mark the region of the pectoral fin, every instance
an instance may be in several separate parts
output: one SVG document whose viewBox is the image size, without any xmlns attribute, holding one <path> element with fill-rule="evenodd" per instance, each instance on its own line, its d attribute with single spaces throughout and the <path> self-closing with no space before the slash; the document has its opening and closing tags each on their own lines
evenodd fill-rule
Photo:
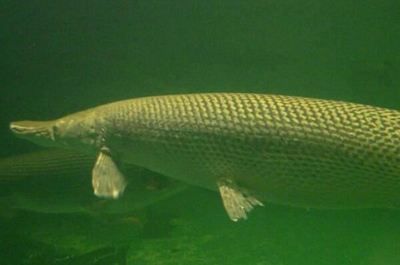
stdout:
<svg viewBox="0 0 400 265">
<path fill-rule="evenodd" d="M 92 183 L 95 195 L 100 197 L 111 198 L 115 199 L 121 196 L 127 184 L 123 175 L 120 171 L 117 166 L 108 152 L 102 150 L 98 156 L 97 160 L 94 167 L 92 171 Z"/>
<path fill-rule="evenodd" d="M 236 222 L 240 219 L 247 219 L 247 212 L 250 212 L 256 205 L 263 206 L 263 204 L 254 197 L 248 194 L 236 185 L 233 180 L 227 179 L 221 179 L 217 182 L 223 204 L 228 215 L 231 220 Z"/>
</svg>

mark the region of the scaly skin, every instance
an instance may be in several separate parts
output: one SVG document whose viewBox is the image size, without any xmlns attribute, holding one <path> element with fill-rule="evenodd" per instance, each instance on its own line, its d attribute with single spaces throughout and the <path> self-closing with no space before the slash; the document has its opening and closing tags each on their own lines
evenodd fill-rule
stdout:
<svg viewBox="0 0 400 265">
<path fill-rule="evenodd" d="M 188 183 L 216 190 L 217 180 L 227 178 L 265 201 L 296 206 L 331 208 L 376 207 L 398 207 L 400 199 L 400 111 L 350 103 L 295 97 L 270 95 L 230 93 L 203 94 L 175 95 L 140 98 L 112 103 L 67 116 L 53 122 L 55 129 L 51 132 L 53 142 L 93 152 L 105 146 L 116 157 L 125 162 L 139 165 Z"/>
<path fill-rule="evenodd" d="M 93 212 L 108 214 L 119 214 L 130 213 L 166 199 L 186 190 L 187 186 L 182 183 L 168 180 L 156 174 L 131 165 L 125 168 L 130 185 L 128 194 L 118 201 L 105 201 L 93 196 L 89 176 L 95 160 L 95 156 L 64 149 L 46 149 L 29 153 L 0 158 L 0 184 L 2 188 L 0 195 L 0 203 L 9 208 L 14 208 L 46 213 L 62 213 Z"/>
<path fill-rule="evenodd" d="M 47 149 L 39 151 L 23 154 L 8 157 L 0 158 L 0 181 L 16 182 L 40 178 L 46 178 L 50 181 L 53 179 L 62 178 L 66 177 L 75 181 L 79 181 L 90 173 L 92 167 L 95 161 L 95 157 L 78 152 L 62 149 Z"/>
</svg>

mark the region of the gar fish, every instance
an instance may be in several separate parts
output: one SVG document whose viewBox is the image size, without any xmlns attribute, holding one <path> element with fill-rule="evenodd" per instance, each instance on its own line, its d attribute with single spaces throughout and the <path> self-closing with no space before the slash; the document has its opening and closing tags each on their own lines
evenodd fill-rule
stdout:
<svg viewBox="0 0 400 265">
<path fill-rule="evenodd" d="M 90 181 L 87 177 L 95 161 L 95 156 L 71 150 L 48 148 L 47 149 L 11 156 L 0 159 L 0 181 L 2 189 L 0 191 L 0 202 L 4 207 L 44 213 L 90 213 L 94 212 L 104 214 L 124 214 L 139 210 L 187 190 L 187 185 L 178 181 L 170 180 L 160 175 L 129 164 L 124 171 L 130 184 L 128 193 L 119 201 L 102 200 L 93 196 L 90 187 Z"/>
<path fill-rule="evenodd" d="M 47 178 L 48 181 L 52 179 L 63 178 L 67 176 L 75 181 L 81 181 L 86 174 L 90 171 L 95 161 L 95 156 L 71 150 L 52 148 L 48 148 L 40 150 L 6 157 L 0 157 L 0 181 L 14 182 L 25 181 L 30 179 Z"/>
<path fill-rule="evenodd" d="M 400 197 L 400 111 L 359 104 L 327 100 L 275 95 L 239 93 L 209 93 L 157 96 L 132 99 L 106 104 L 50 121 L 20 121 L 11 123 L 10 128 L 15 134 L 42 145 L 70 148 L 90 153 L 97 153 L 97 159 L 92 172 L 92 185 L 97 196 L 117 198 L 124 192 L 126 181 L 120 170 L 120 163 L 129 163 L 138 165 L 191 184 L 219 191 L 225 208 L 231 220 L 245 219 L 252 208 L 267 202 L 312 208 L 399 207 Z"/>
</svg>

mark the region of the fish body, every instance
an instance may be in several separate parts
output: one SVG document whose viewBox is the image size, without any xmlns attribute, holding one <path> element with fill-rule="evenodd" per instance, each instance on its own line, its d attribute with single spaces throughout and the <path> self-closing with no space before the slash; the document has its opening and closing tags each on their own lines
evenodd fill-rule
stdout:
<svg viewBox="0 0 400 265">
<path fill-rule="evenodd" d="M 126 184 L 118 166 L 119 161 L 138 165 L 190 184 L 220 191 L 225 207 L 232 221 L 247 217 L 246 213 L 255 206 L 267 202 L 312 208 L 398 207 L 400 199 L 400 111 L 359 104 L 336 101 L 287 96 L 239 93 L 209 93 L 147 97 L 115 102 L 63 117 L 55 121 L 39 122 L 16 122 L 11 124 L 11 129 L 21 136 L 42 144 L 62 146 L 100 154 L 92 173 L 94 191 L 98 196 L 118 197 L 123 191 Z"/>
<path fill-rule="evenodd" d="M 95 161 L 95 156 L 71 150 L 52 148 L 0 158 L 0 182 L 17 182 L 26 181 L 32 179 L 37 180 L 43 178 L 49 179 L 66 178 L 72 179 L 72 183 L 79 181 L 83 181 L 84 177 L 89 173 Z"/>
<path fill-rule="evenodd" d="M 187 189 L 187 185 L 177 181 L 169 180 L 155 173 L 133 165 L 127 165 L 124 170 L 129 184 L 127 194 L 117 201 L 106 200 L 94 197 L 91 191 L 89 175 L 95 162 L 96 156 L 70 150 L 62 149 L 48 148 L 43 150 L 6 157 L 0 159 L 0 182 L 2 188 L 0 192 L 0 204 L 5 208 L 25 210 L 43 213 L 83 213 L 124 214 L 139 210 L 182 192 Z"/>
</svg>

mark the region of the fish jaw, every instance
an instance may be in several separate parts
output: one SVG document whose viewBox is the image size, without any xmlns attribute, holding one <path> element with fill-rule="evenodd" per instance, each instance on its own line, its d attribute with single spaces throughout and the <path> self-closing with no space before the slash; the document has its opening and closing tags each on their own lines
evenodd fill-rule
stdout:
<svg viewBox="0 0 400 265">
<path fill-rule="evenodd" d="M 16 121 L 10 123 L 10 130 L 17 136 L 21 138 L 26 139 L 39 145 L 43 146 L 52 147 L 57 145 L 55 141 L 54 131 L 54 127 L 55 121 L 31 121 L 25 120 L 23 121 Z"/>
</svg>

